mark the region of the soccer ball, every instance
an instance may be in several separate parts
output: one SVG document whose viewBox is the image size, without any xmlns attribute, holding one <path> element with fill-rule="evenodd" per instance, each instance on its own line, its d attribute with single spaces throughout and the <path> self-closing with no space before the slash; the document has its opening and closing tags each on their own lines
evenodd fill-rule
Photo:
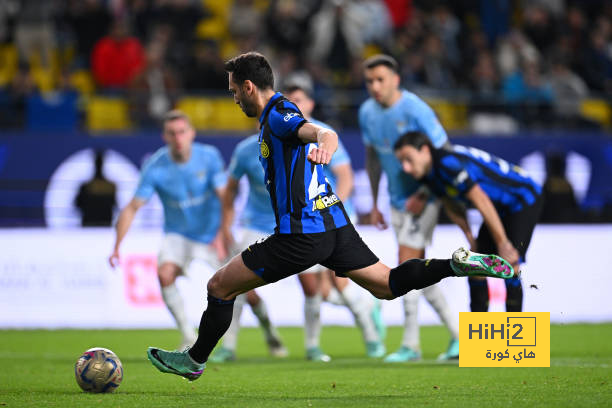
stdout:
<svg viewBox="0 0 612 408">
<path fill-rule="evenodd" d="M 123 378 L 123 370 L 121 362 L 117 356 L 110 350 L 103 348 L 91 348 L 83 353 L 77 361 L 75 365 L 75 373 L 76 381 L 84 392 L 101 393 L 113 392 L 120 384 Z"/>
</svg>

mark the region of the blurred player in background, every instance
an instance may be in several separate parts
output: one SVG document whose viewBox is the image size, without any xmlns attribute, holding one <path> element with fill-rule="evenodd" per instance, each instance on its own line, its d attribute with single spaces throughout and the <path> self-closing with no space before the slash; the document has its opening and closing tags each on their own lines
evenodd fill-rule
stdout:
<svg viewBox="0 0 612 408">
<path fill-rule="evenodd" d="M 511 263 L 516 271 L 524 260 L 534 229 L 542 208 L 542 188 L 520 168 L 488 153 L 474 148 L 456 145 L 452 147 L 435 148 L 428 137 L 420 131 L 406 133 L 394 144 L 394 150 L 404 172 L 427 184 L 433 193 L 442 198 L 445 209 L 451 219 L 462 229 L 471 245 L 472 250 L 485 251 L 498 254 Z M 488 308 L 488 288 L 486 278 L 470 277 L 471 285 L 471 310 L 475 312 L 486 312 Z M 506 285 L 506 312 L 518 312 L 522 310 L 523 291 L 519 276 L 505 281 Z M 474 239 L 466 218 L 465 209 L 466 205 L 476 208 L 481 214 L 484 221 L 479 230 L 478 237 Z"/>
<path fill-rule="evenodd" d="M 163 300 L 174 318 L 182 336 L 181 349 L 191 346 L 197 337 L 194 327 L 189 323 L 185 310 L 183 299 L 175 283 L 177 276 L 184 274 L 193 259 L 202 259 L 215 269 L 220 265 L 219 260 L 224 258 L 224 251 L 212 245 L 216 238 L 221 239 L 222 210 L 220 200 L 223 195 L 226 182 L 223 159 L 215 147 L 194 142 L 195 132 L 188 117 L 182 112 L 176 110 L 166 113 L 163 122 L 163 139 L 166 145 L 155 152 L 143 166 L 139 184 L 132 200 L 121 212 L 116 223 L 116 240 L 109 262 L 113 268 L 119 264 L 119 251 L 121 243 L 132 223 L 137 212 L 151 197 L 154 193 L 158 194 L 164 208 L 164 237 L 158 257 L 158 275 Z"/>
<path fill-rule="evenodd" d="M 306 356 L 309 361 L 329 362 L 331 358 L 320 349 L 320 310 L 322 299 L 334 304 L 348 306 L 362 331 L 368 355 L 374 357 L 381 357 L 384 353 L 381 336 L 385 332 L 377 301 L 368 293 L 345 278 L 337 277 L 325 268 L 317 265 L 297 275 L 304 293 L 305 340 Z M 249 196 L 241 220 L 244 232 L 241 242 L 235 246 L 238 253 L 252 243 L 274 233 L 275 218 L 264 182 L 264 173 L 259 160 L 259 148 L 258 135 L 253 135 L 238 144 L 230 163 L 226 198 L 224 202 L 226 214 L 232 211 L 240 178 L 245 174 L 249 182 Z M 349 200 L 353 185 L 353 174 L 348 154 L 339 141 L 338 149 L 326 169 L 326 175 L 333 189 L 345 205 L 345 209 L 349 217 L 355 213 Z M 311 96 L 312 88 L 308 77 L 294 75 L 285 82 L 285 93 L 288 99 L 294 102 L 308 120 L 324 127 L 328 126 L 311 118 L 311 113 L 314 108 L 314 101 Z M 235 358 L 235 347 L 244 295 L 239 295 L 234 305 L 234 314 L 231 325 L 223 338 L 223 346 L 215 351 L 209 361 L 226 361 Z M 329 280 L 330 274 L 333 285 L 322 285 L 322 280 Z M 252 297 L 253 290 L 246 294 Z"/>
<path fill-rule="evenodd" d="M 437 222 L 440 205 L 433 197 L 429 197 L 426 189 L 422 188 L 421 184 L 403 172 L 393 154 L 393 144 L 404 133 L 409 130 L 420 130 L 428 136 L 433 146 L 440 147 L 448 143 L 448 137 L 431 108 L 417 96 L 400 87 L 399 67 L 395 59 L 386 55 L 376 55 L 364 61 L 364 74 L 368 91 L 371 97 L 362 104 L 359 111 L 359 122 L 366 150 L 366 168 L 369 178 L 372 192 L 373 206 L 370 216 L 371 223 L 380 229 L 386 229 L 387 225 L 377 205 L 378 190 L 381 174 L 381 166 L 386 175 L 391 203 L 391 221 L 399 247 L 399 263 L 415 258 L 424 258 L 426 247 L 430 244 L 434 228 Z M 403 297 L 405 314 L 404 331 L 401 347 L 395 352 L 385 358 L 385 362 L 399 362 L 417 360 L 421 358 L 418 321 L 418 303 L 421 291 L 412 291 Z M 441 289 L 434 285 L 421 290 L 424 296 L 437 313 L 450 332 L 451 340 L 447 351 L 439 356 L 440 360 L 458 358 L 459 349 L 458 338 L 458 322 L 456 314 L 451 311 Z M 415 214 L 415 208 L 423 201 L 427 202 L 422 212 Z"/>
<path fill-rule="evenodd" d="M 202 316 L 197 340 L 188 351 L 169 351 L 154 347 L 148 347 L 147 355 L 152 364 L 161 372 L 175 374 L 193 381 L 200 377 L 211 352 L 231 324 L 235 299 L 237 295 L 267 284 L 275 282 L 319 264 L 353 280 L 379 298 L 392 299 L 405 294 L 409 291 L 429 286 L 447 277 L 456 276 L 492 276 L 506 279 L 515 275 L 511 265 L 498 256 L 477 254 L 462 248 L 455 251 L 451 259 L 412 259 L 394 268 L 382 264 L 358 235 L 345 211 L 344 207 L 327 182 L 323 165 L 328 164 L 338 145 L 338 136 L 334 131 L 307 121 L 296 106 L 279 93 L 274 91 L 274 78 L 271 66 L 264 56 L 253 51 L 226 61 L 225 68 L 229 75 L 229 88 L 236 102 L 248 117 L 258 117 L 261 125 L 259 137 L 260 162 L 264 169 L 264 178 L 276 220 L 275 234 L 251 245 L 218 270 L 208 282 L 208 305 Z"/>
</svg>

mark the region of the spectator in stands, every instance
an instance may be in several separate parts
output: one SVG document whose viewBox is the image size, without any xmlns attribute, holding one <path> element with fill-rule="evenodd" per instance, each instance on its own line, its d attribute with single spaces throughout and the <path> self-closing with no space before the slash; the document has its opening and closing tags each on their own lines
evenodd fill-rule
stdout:
<svg viewBox="0 0 612 408">
<path fill-rule="evenodd" d="M 209 12 L 205 9 L 201 0 L 166 0 L 160 2 L 155 11 L 155 25 L 166 27 L 169 31 L 170 40 L 168 46 L 168 62 L 181 72 L 189 62 L 194 41 L 196 28 L 199 22 L 204 18 L 209 16 Z"/>
<path fill-rule="evenodd" d="M 422 50 L 423 54 L 423 63 L 425 84 L 430 87 L 437 89 L 451 89 L 455 83 L 452 67 L 452 63 L 449 59 L 444 44 L 436 34 L 431 33 L 425 37 Z"/>
<path fill-rule="evenodd" d="M 579 221 L 579 210 L 572 185 L 568 181 L 565 174 L 566 168 L 566 154 L 557 152 L 552 152 L 546 155 L 546 166 L 547 174 L 543 189 L 544 202 L 540 221 L 543 223 L 570 223 Z"/>
<path fill-rule="evenodd" d="M 235 0 L 232 5 L 229 13 L 228 28 L 231 35 L 235 38 L 256 38 L 260 36 L 260 32 L 263 21 L 263 17 L 259 10 L 255 7 L 254 0 Z"/>
<path fill-rule="evenodd" d="M 504 100 L 511 105 L 511 109 L 516 117 L 521 121 L 531 124 L 537 124 L 546 123 L 550 118 L 550 110 L 553 99 L 552 88 L 546 79 L 541 75 L 540 68 L 537 62 L 531 61 L 525 61 L 522 70 L 518 71 L 504 79 L 502 87 Z"/>
<path fill-rule="evenodd" d="M 585 83 L 582 79 L 569 69 L 564 55 L 555 55 L 552 59 L 551 64 L 550 79 L 551 87 L 554 97 L 553 106 L 557 121 L 562 125 L 567 126 L 576 126 L 580 121 L 580 107 L 583 100 L 588 94 L 588 89 Z"/>
<path fill-rule="evenodd" d="M 546 54 L 551 45 L 553 45 L 556 39 L 556 27 L 552 18 L 548 10 L 543 6 L 536 4 L 529 4 L 524 11 L 524 21 L 523 28 L 526 36 L 542 53 Z"/>
<path fill-rule="evenodd" d="M 75 202 L 76 207 L 80 210 L 82 218 L 82 227 L 108 226 L 112 225 L 113 211 L 117 205 L 116 200 L 116 193 L 117 189 L 114 183 L 105 178 L 103 173 L 104 151 L 97 151 L 95 155 L 95 170 L 93 178 L 80 186 Z"/>
<path fill-rule="evenodd" d="M 129 83 L 143 68 L 145 64 L 145 54 L 142 46 L 138 39 L 129 35 L 127 21 L 119 19 L 114 22 L 108 35 L 100 39 L 96 44 L 92 53 L 91 60 L 92 75 L 99 86 L 106 88 L 125 88 Z"/>
<path fill-rule="evenodd" d="M 2 123 L 8 127 L 23 127 L 25 123 L 26 108 L 27 100 L 30 96 L 39 91 L 31 73 L 29 65 L 21 62 L 16 73 L 12 79 L 11 83 L 7 90 L 5 97 L 7 106 L 2 109 Z"/>
<path fill-rule="evenodd" d="M 78 66 L 88 66 L 91 53 L 96 42 L 104 36 L 109 30 L 112 19 L 110 13 L 101 0 L 74 0 L 69 3 L 66 17 L 73 33 L 76 44 L 76 57 Z"/>
<path fill-rule="evenodd" d="M 203 40 L 195 44 L 192 62 L 187 66 L 183 72 L 184 87 L 188 92 L 193 91 L 212 91 L 227 92 L 227 74 L 224 70 L 224 62 L 220 54 L 219 48 L 216 42 L 212 40 Z"/>
<path fill-rule="evenodd" d="M 22 61 L 28 63 L 36 62 L 32 58 L 37 55 L 41 66 L 47 69 L 51 68 L 52 58 L 52 53 L 55 46 L 56 35 L 54 22 L 58 9 L 59 4 L 57 0 L 48 0 L 44 1 L 34 0 L 21 0 L 15 28 L 15 41 L 19 52 L 19 56 Z"/>
<path fill-rule="evenodd" d="M 606 32 L 600 28 L 596 28 L 591 32 L 589 44 L 584 51 L 582 56 L 581 67 L 582 71 L 581 74 L 590 88 L 599 91 L 608 91 L 612 90 L 612 59 L 608 50 L 608 40 Z"/>
<path fill-rule="evenodd" d="M 294 53 L 297 57 L 301 57 L 302 51 L 306 48 L 310 41 L 310 34 L 309 29 L 313 16 L 318 12 L 325 0 L 272 0 L 265 15 L 266 39 L 275 49 Z"/>
<path fill-rule="evenodd" d="M 496 57 L 498 66 L 500 70 L 501 77 L 505 78 L 516 73 L 520 69 L 522 61 L 531 62 L 538 62 L 540 59 L 540 54 L 534 45 L 528 41 L 520 30 L 516 29 L 500 40 Z"/>
<path fill-rule="evenodd" d="M 138 121 L 144 125 L 153 125 L 163 118 L 166 113 L 174 104 L 179 86 L 177 78 L 172 69 L 168 67 L 164 60 L 165 47 L 163 43 L 153 42 L 147 46 L 146 62 L 145 68 L 138 74 L 134 78 L 130 83 L 130 96 L 132 112 Z"/>
</svg>

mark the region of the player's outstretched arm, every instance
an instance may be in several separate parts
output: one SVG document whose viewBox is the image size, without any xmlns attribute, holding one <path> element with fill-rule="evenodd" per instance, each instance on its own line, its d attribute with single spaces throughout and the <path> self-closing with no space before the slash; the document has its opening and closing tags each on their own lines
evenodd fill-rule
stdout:
<svg viewBox="0 0 612 408">
<path fill-rule="evenodd" d="M 115 243 L 112 254 L 110 255 L 109 260 L 111 267 L 115 268 L 119 263 L 119 251 L 120 245 L 131 225 L 137 212 L 145 203 L 145 201 L 138 198 L 133 198 L 121 212 L 115 225 L 116 235 Z"/>
<path fill-rule="evenodd" d="M 331 170 L 334 174 L 337 180 L 336 185 L 335 192 L 339 198 L 343 201 L 349 198 L 353 190 L 354 186 L 354 176 L 352 168 L 349 163 L 345 163 L 334 166 Z"/>
<path fill-rule="evenodd" d="M 508 261 L 518 271 L 519 253 L 508 239 L 506 232 L 498 213 L 489 197 L 478 184 L 474 184 L 471 189 L 467 192 L 466 196 L 480 212 L 498 248 L 499 255 Z"/>
<path fill-rule="evenodd" d="M 377 202 L 379 185 L 382 171 L 380 161 L 377 153 L 373 146 L 366 146 L 366 157 L 365 164 L 372 193 L 373 205 L 370 215 L 370 223 L 380 229 L 386 229 L 387 225 L 382 214 L 377 207 Z"/>
<path fill-rule="evenodd" d="M 328 164 L 333 154 L 336 150 L 338 146 L 338 135 L 332 130 L 309 122 L 302 125 L 298 131 L 298 138 L 305 143 L 318 143 L 317 147 L 311 150 L 308 156 L 308 160 L 315 164 Z"/>
</svg>

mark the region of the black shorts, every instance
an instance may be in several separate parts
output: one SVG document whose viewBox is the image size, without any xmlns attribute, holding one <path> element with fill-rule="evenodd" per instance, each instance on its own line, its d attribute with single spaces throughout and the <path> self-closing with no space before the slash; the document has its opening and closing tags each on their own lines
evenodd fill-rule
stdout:
<svg viewBox="0 0 612 408">
<path fill-rule="evenodd" d="M 378 259 L 362 240 L 351 223 L 341 228 L 326 232 L 306 234 L 273 234 L 264 240 L 254 243 L 242 252 L 242 258 L 246 266 L 268 283 L 275 282 L 291 275 L 296 274 L 315 265 L 320 264 L 336 272 L 339 277 L 349 271 L 363 268 L 377 263 Z"/>
<path fill-rule="evenodd" d="M 535 203 L 516 213 L 505 215 L 501 220 L 509 240 L 519 253 L 521 262 L 525 262 L 525 256 L 531 240 L 534 229 L 540 217 L 542 206 L 542 198 L 540 195 Z M 481 253 L 493 254 L 497 254 L 497 246 L 486 224 L 483 222 L 480 228 L 477 239 L 477 251 Z"/>
</svg>

